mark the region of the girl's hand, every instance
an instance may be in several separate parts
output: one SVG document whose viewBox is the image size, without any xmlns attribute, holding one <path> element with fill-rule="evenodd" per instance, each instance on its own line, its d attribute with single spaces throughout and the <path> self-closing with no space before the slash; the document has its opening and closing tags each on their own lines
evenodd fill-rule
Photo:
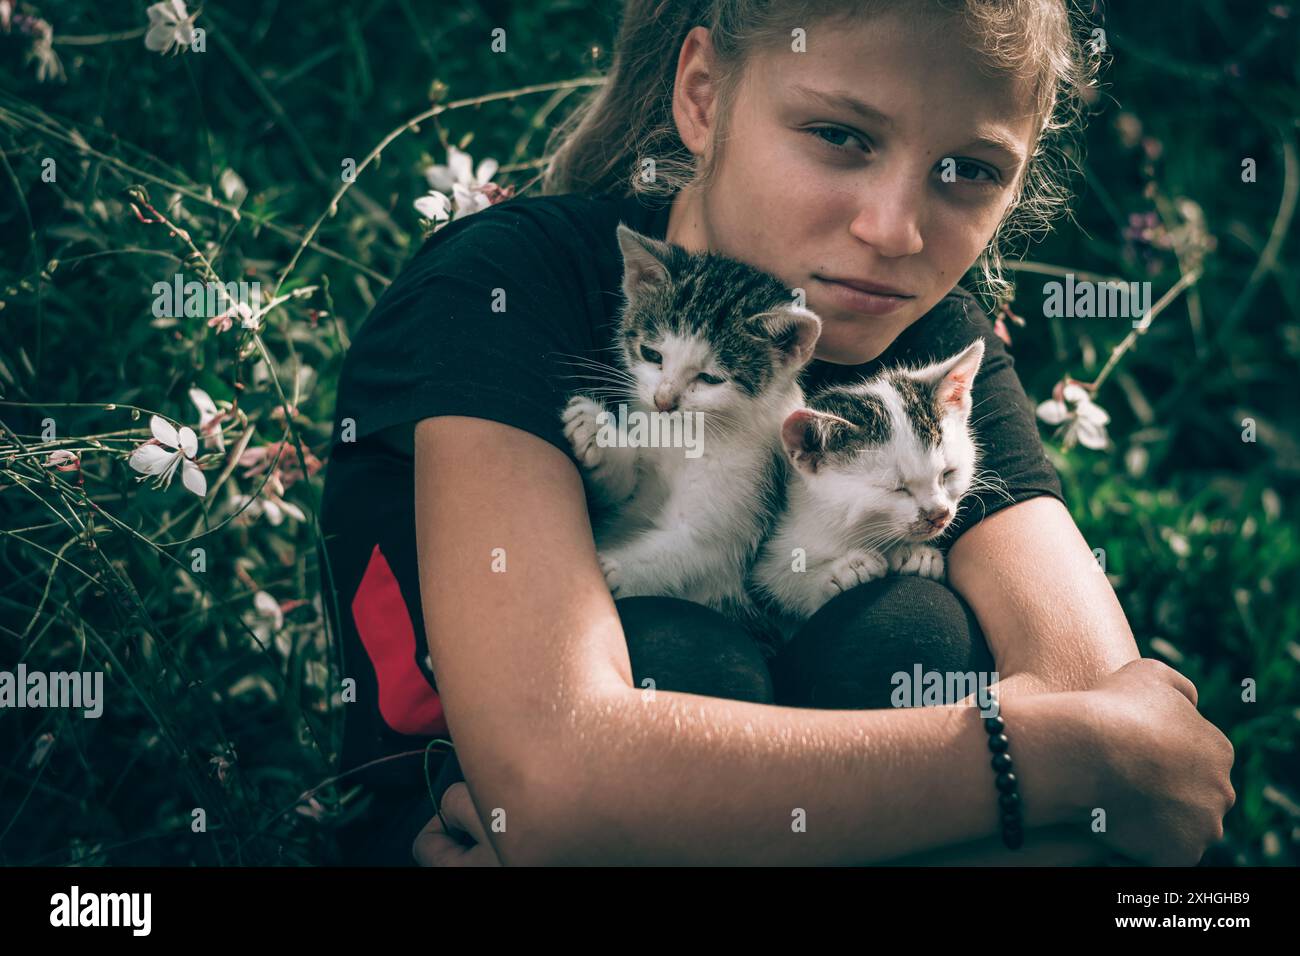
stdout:
<svg viewBox="0 0 1300 956">
<path fill-rule="evenodd" d="M 441 811 L 449 829 L 444 829 L 442 821 L 436 814 L 415 839 L 412 846 L 412 854 L 420 866 L 501 866 L 492 844 L 486 836 L 474 807 L 466 783 L 458 782 L 449 787 L 442 798 Z"/>
<path fill-rule="evenodd" d="M 1100 836 L 1112 850 L 1150 865 L 1196 865 L 1209 845 L 1223 838 L 1222 820 L 1236 800 L 1229 776 L 1235 751 L 1227 738 L 1196 711 L 1197 692 L 1190 679 L 1154 659 L 1137 659 L 1102 679 L 1093 690 L 1080 693 L 1086 700 L 1087 719 L 1101 748 L 1098 808 L 1105 811 L 1106 830 Z"/>
</svg>

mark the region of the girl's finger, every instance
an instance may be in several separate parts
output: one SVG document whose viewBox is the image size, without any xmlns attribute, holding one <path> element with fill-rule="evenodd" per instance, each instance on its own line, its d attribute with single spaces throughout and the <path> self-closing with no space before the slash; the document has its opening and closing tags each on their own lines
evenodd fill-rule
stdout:
<svg viewBox="0 0 1300 956">
<path fill-rule="evenodd" d="M 470 849 L 444 831 L 441 820 L 435 815 L 416 837 L 412 845 L 412 855 L 419 866 L 455 866 L 474 865 L 466 859 Z"/>
<path fill-rule="evenodd" d="M 476 843 L 491 846 L 474 806 L 466 784 L 461 781 L 450 786 L 444 795 L 440 809 L 448 827 L 454 830 L 459 830 L 469 835 Z"/>
</svg>

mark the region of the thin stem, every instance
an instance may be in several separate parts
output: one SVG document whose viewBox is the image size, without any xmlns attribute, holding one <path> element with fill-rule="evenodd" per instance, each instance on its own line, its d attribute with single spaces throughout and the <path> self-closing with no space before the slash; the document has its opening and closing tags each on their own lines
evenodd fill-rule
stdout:
<svg viewBox="0 0 1300 956">
<path fill-rule="evenodd" d="M 1147 331 L 1155 317 L 1175 299 L 1182 291 L 1195 283 L 1201 275 L 1198 270 L 1187 273 L 1158 300 L 1119 345 L 1114 348 L 1106 363 L 1092 383 L 1082 383 L 1095 394 L 1121 359 L 1134 345 L 1139 337 Z"/>
</svg>

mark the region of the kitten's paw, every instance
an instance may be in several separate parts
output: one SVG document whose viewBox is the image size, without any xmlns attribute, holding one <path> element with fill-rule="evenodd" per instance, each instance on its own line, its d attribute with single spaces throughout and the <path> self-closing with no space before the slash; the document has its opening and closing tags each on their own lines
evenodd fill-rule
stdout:
<svg viewBox="0 0 1300 956">
<path fill-rule="evenodd" d="M 885 575 L 889 567 L 884 557 L 876 552 L 855 549 L 840 557 L 829 566 L 824 594 L 828 598 Z"/>
<path fill-rule="evenodd" d="M 615 558 L 604 552 L 597 552 L 598 561 L 612 595 L 619 597 L 623 581 L 620 562 Z"/>
<path fill-rule="evenodd" d="M 934 547 L 923 545 L 913 545 L 897 548 L 890 554 L 889 563 L 890 570 L 900 574 L 912 574 L 937 580 L 944 579 L 944 559 L 942 553 Z"/>
<path fill-rule="evenodd" d="M 597 416 L 607 411 L 600 402 L 583 395 L 576 395 L 570 399 L 562 415 L 565 436 L 569 441 L 578 460 L 588 469 L 595 470 L 603 463 L 605 450 L 596 442 L 600 426 L 597 420 Z"/>
</svg>

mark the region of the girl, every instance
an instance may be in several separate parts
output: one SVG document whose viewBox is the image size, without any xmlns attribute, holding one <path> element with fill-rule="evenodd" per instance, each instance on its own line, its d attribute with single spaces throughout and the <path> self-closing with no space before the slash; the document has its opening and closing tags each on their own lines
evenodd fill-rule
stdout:
<svg viewBox="0 0 1300 956">
<path fill-rule="evenodd" d="M 1141 659 L 1121 608 L 1065 507 L 1009 356 L 960 280 L 974 266 L 996 285 L 999 246 L 1015 230 L 1039 223 L 1063 198 L 1053 176 L 1091 68 L 1062 0 L 893 2 L 768 0 L 626 1 L 609 82 L 554 134 L 542 195 L 507 200 L 441 229 L 397 278 L 356 338 L 343 372 L 324 518 L 348 675 L 357 678 L 357 701 L 349 704 L 344 759 L 375 797 L 351 838 L 355 861 L 444 863 L 859 864 L 882 861 L 1083 863 L 1116 853 L 1146 864 L 1195 864 L 1232 806 L 1231 744 L 1197 713 L 1195 687 L 1167 665 Z M 712 610 L 669 598 L 612 599 L 597 561 L 581 478 L 560 426 L 559 409 L 610 350 L 619 299 L 618 223 L 693 251 L 721 251 L 802 290 L 824 327 L 803 386 L 853 380 L 892 362 L 924 363 L 983 338 L 986 354 L 972 390 L 977 435 L 1001 490 L 973 495 L 947 534 L 948 586 L 920 577 L 888 577 L 846 591 L 826 604 L 771 662 Z M 1020 795 L 1021 823 L 1001 823 L 984 724 L 976 707 L 889 708 L 892 674 L 994 671 Z M 420 754 L 426 739 L 450 734 L 466 780 L 445 790 L 446 825 L 434 815 Z M 1097 806 L 1109 815 L 1105 834 L 1087 828 Z"/>
</svg>

